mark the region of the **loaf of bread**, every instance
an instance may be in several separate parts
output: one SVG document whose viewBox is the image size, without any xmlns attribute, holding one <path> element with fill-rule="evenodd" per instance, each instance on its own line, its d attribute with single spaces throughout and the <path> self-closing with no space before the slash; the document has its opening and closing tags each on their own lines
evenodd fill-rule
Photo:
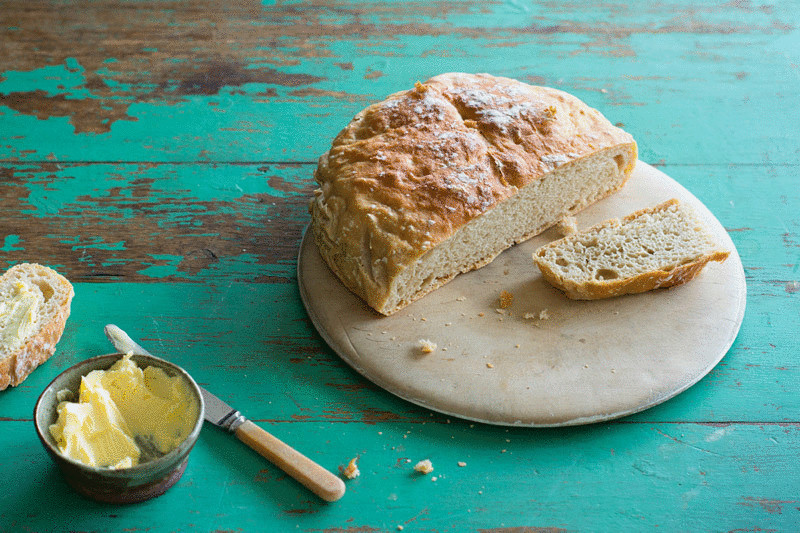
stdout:
<svg viewBox="0 0 800 533">
<path fill-rule="evenodd" d="M 534 253 L 533 258 L 547 281 L 573 299 L 600 299 L 678 285 L 690 281 L 711 261 L 724 261 L 730 254 L 718 246 L 709 232 L 691 209 L 677 200 L 673 199 L 657 206 L 632 213 L 621 220 L 612 219 L 543 246 Z"/>
<path fill-rule="evenodd" d="M 631 175 L 637 158 L 637 147 L 631 136 L 610 123 L 600 113 L 569 94 L 550 88 L 531 86 L 515 80 L 483 74 L 450 73 L 437 76 L 364 109 L 335 138 L 329 151 L 321 156 L 314 176 L 319 185 L 310 207 L 314 237 L 323 258 L 343 284 L 383 315 L 391 314 L 461 274 L 489 263 L 502 251 L 537 234 L 561 220 L 619 189 Z"/>
<path fill-rule="evenodd" d="M 52 355 L 64 329 L 74 293 L 73 288 L 68 280 L 50 268 L 37 264 L 22 263 L 13 267 L 0 277 L 0 390 L 20 384 L 38 366 Z"/>
</svg>

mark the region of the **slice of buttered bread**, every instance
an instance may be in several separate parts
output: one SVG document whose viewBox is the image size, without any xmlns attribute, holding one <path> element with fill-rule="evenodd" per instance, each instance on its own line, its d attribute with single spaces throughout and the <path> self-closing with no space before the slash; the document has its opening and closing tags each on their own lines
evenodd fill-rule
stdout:
<svg viewBox="0 0 800 533">
<path fill-rule="evenodd" d="M 673 199 L 653 207 L 635 212 L 622 219 L 612 219 L 543 246 L 534 253 L 533 258 L 546 280 L 555 287 L 565 292 L 569 298 L 590 300 L 635 293 L 682 284 L 694 278 L 709 261 L 723 261 L 730 255 L 716 244 L 713 237 L 689 207 Z"/>
<path fill-rule="evenodd" d="M 0 277 L 0 390 L 20 384 L 39 365 L 45 361 L 54 353 L 56 344 L 60 339 L 70 312 L 71 301 L 74 295 L 73 287 L 67 279 L 50 268 L 38 264 L 24 263 L 13 267 Z"/>
</svg>

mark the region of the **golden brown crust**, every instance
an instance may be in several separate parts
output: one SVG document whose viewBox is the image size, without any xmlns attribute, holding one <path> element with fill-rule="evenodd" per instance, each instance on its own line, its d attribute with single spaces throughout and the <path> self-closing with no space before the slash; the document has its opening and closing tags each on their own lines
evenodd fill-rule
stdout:
<svg viewBox="0 0 800 533">
<path fill-rule="evenodd" d="M 633 156 L 626 160 L 625 174 L 629 176 L 635 163 L 635 144 L 630 135 L 610 124 L 598 111 L 590 108 L 575 97 L 554 89 L 532 86 L 510 79 L 481 74 L 450 73 L 437 76 L 406 91 L 398 92 L 358 113 L 334 140 L 329 151 L 321 157 L 314 176 L 319 186 L 311 203 L 312 229 L 322 256 L 345 285 L 381 312 L 391 280 L 426 252 L 449 238 L 460 228 L 517 193 L 519 189 L 557 168 L 613 146 L 628 145 Z"/>
<path fill-rule="evenodd" d="M 0 361 L 0 391 L 10 386 L 16 386 L 23 382 L 31 372 L 53 355 L 57 344 L 61 337 L 71 309 L 71 301 L 74 295 L 74 289 L 67 279 L 48 268 L 41 265 L 24 263 L 14 268 L 28 269 L 33 271 L 35 275 L 46 276 L 48 282 L 58 286 L 53 297 L 58 299 L 55 312 L 45 324 L 25 343 Z"/>
<path fill-rule="evenodd" d="M 538 263 L 543 276 L 548 283 L 562 291 L 569 299 L 584 300 L 589 300 L 609 298 L 629 294 L 635 294 L 661 288 L 666 288 L 683 284 L 695 278 L 710 261 L 724 261 L 730 254 L 726 251 L 717 251 L 702 256 L 695 260 L 668 271 L 662 270 L 644 273 L 631 278 L 596 282 L 576 283 L 563 277 L 552 270 L 546 265 Z"/>
</svg>

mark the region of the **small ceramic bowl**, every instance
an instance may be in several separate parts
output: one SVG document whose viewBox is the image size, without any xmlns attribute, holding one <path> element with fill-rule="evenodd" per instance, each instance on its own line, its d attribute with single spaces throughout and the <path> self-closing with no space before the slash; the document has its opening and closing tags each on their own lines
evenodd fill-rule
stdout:
<svg viewBox="0 0 800 533">
<path fill-rule="evenodd" d="M 199 407 L 197 419 L 188 437 L 176 448 L 161 457 L 128 468 L 114 469 L 89 466 L 61 455 L 48 427 L 57 421 L 58 392 L 66 389 L 72 391 L 76 399 L 82 377 L 94 370 L 106 370 L 124 355 L 118 353 L 95 357 L 81 362 L 65 370 L 48 385 L 39 397 L 34 410 L 34 422 L 37 434 L 45 449 L 60 469 L 69 485 L 81 494 L 99 501 L 114 503 L 132 503 L 146 500 L 161 495 L 179 480 L 186 467 L 189 453 L 198 438 L 204 419 L 204 406 L 199 387 L 187 372 L 172 363 L 156 357 L 133 354 L 132 359 L 141 369 L 152 365 L 162 369 L 170 376 L 180 375 L 187 383 Z"/>
</svg>

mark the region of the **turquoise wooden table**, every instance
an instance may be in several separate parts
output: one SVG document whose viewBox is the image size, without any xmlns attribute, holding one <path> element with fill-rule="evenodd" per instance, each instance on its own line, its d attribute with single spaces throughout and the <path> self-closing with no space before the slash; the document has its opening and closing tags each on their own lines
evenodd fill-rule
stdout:
<svg viewBox="0 0 800 533">
<path fill-rule="evenodd" d="M 71 315 L 55 355 L 19 386 L 0 393 L 0 531 L 397 531 L 800 531 L 800 343 L 800 104 L 800 2 L 526 2 L 521 0 L 430 2 L 323 0 L 304 2 L 39 1 L 4 0 L 0 13 L 0 268 L 31 260 L 55 267 L 76 286 Z M 300 300 L 295 266 L 317 159 L 357 110 L 417 81 L 447 71 L 487 72 L 571 91 L 634 135 L 642 159 L 671 176 L 705 203 L 727 229 L 743 259 L 748 291 L 747 311 L 738 337 L 720 364 L 695 386 L 664 404 L 613 422 L 556 429 L 513 428 L 469 422 L 415 407 L 372 384 L 340 360 L 314 329 Z M 356 456 L 362 475 L 346 482 L 347 494 L 338 502 L 326 505 L 241 443 L 210 425 L 203 430 L 181 481 L 161 497 L 128 507 L 95 503 L 70 491 L 37 440 L 31 419 L 37 395 L 58 372 L 83 359 L 112 351 L 102 332 L 108 322 L 121 326 L 152 352 L 172 360 L 263 427 L 333 472 Z M 420 476 L 412 465 L 430 458 L 435 472 Z"/>
</svg>

